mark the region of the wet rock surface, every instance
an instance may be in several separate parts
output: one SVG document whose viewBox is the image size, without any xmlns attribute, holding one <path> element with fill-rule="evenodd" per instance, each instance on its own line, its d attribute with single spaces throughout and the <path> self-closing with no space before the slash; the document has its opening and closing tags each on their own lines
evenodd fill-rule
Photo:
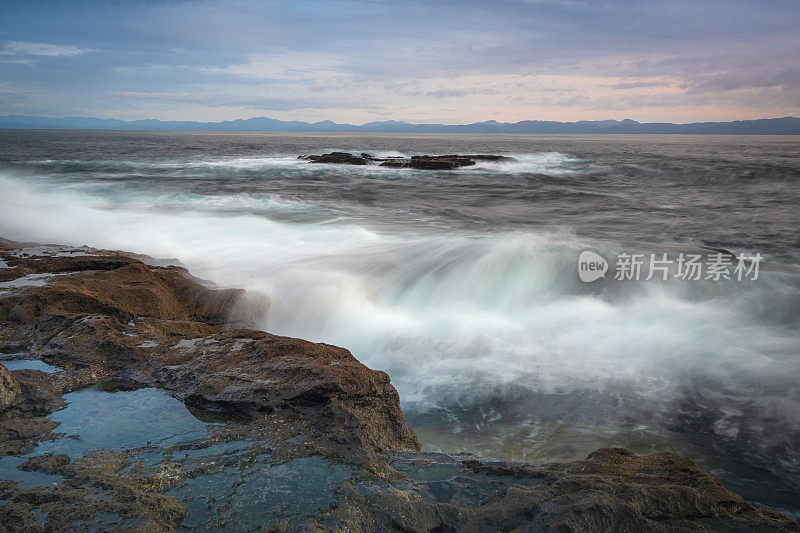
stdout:
<svg viewBox="0 0 800 533">
<path fill-rule="evenodd" d="M 408 168 L 426 170 L 448 170 L 475 165 L 478 161 L 497 162 L 511 162 L 516 160 L 512 157 L 497 155 L 478 154 L 460 155 L 455 154 L 445 155 L 428 155 L 405 157 L 376 157 L 367 153 L 362 153 L 358 155 L 346 152 L 332 152 L 328 154 L 299 156 L 299 158 L 314 163 L 345 164 L 350 165 L 375 165 L 394 168 Z"/>
<path fill-rule="evenodd" d="M 0 270 L 0 347 L 4 360 L 34 359 L 50 373 L 28 367 L 10 371 L 0 362 L 0 525 L 10 531 L 123 530 L 257 530 L 263 526 L 275 531 L 509 531 L 513 530 L 604 531 L 722 531 L 735 530 L 800 531 L 798 524 L 777 512 L 757 508 L 724 487 L 688 459 L 668 453 L 641 457 L 620 449 L 601 449 L 583 461 L 541 465 L 481 462 L 477 457 L 422 453 L 400 410 L 398 396 L 385 373 L 368 369 L 343 348 L 245 329 L 269 304 L 238 290 L 216 288 L 192 277 L 181 266 L 131 254 L 0 240 L 0 257 L 9 267 Z"/>
<path fill-rule="evenodd" d="M 0 412 L 5 411 L 15 403 L 20 393 L 20 388 L 18 383 L 12 376 L 5 366 L 0 365 Z"/>
<path fill-rule="evenodd" d="M 637 456 L 623 449 L 606 448 L 594 452 L 584 461 L 540 465 L 479 462 L 476 458 L 454 457 L 442 454 L 402 453 L 396 466 L 411 478 L 403 490 L 373 486 L 352 494 L 349 503 L 359 510 L 349 515 L 359 517 L 349 525 L 354 528 L 390 531 L 746 531 L 798 531 L 798 524 L 777 512 L 758 509 L 722 486 L 710 475 L 697 468 L 691 460 L 669 453 Z"/>
<path fill-rule="evenodd" d="M 62 406 L 63 401 L 51 378 L 43 372 L 36 370 L 20 370 L 10 371 L 0 362 L 0 389 L 4 398 L 4 407 L 0 404 L 0 456 L 13 453 L 17 454 L 29 451 L 33 448 L 35 440 L 58 426 L 47 418 L 46 415 Z"/>
</svg>

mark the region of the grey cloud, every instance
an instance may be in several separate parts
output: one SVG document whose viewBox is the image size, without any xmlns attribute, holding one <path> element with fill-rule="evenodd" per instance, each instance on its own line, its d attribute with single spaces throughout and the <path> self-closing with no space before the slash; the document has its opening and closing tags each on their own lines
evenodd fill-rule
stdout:
<svg viewBox="0 0 800 533">
<path fill-rule="evenodd" d="M 75 56 L 93 52 L 96 50 L 69 45 L 32 42 L 11 41 L 4 44 L 0 49 L 0 55 L 16 55 L 49 56 L 53 57 L 64 56 Z"/>
<path fill-rule="evenodd" d="M 612 87 L 616 89 L 635 89 L 639 88 L 660 87 L 669 86 L 670 84 L 665 81 L 634 81 L 632 82 L 624 82 L 613 85 Z"/>
<path fill-rule="evenodd" d="M 423 95 L 435 98 L 460 97 L 466 96 L 468 94 L 466 90 L 450 89 L 437 89 L 424 92 Z"/>
<path fill-rule="evenodd" d="M 800 52 L 797 41 L 800 13 L 797 1 L 765 0 L 670 0 L 661 2 L 603 1 L 411 1 L 400 3 L 343 0 L 321 3 L 229 0 L 216 2 L 162 2 L 97 4 L 93 2 L 52 3 L 46 11 L 34 2 L 5 7 L 0 32 L 9 41 L 0 46 L 0 76 L 30 90 L 50 91 L 49 101 L 66 101 L 63 113 L 71 113 L 78 103 L 90 109 L 104 95 L 113 95 L 121 109 L 134 98 L 144 108 L 171 102 L 211 107 L 238 106 L 263 109 L 328 109 L 334 107 L 365 108 L 388 114 L 450 99 L 456 109 L 460 97 L 524 94 L 530 87 L 509 82 L 497 88 L 491 79 L 499 75 L 613 77 L 597 85 L 624 93 L 641 93 L 630 90 L 676 86 L 684 91 L 667 99 L 685 105 L 698 105 L 723 92 L 731 102 L 767 107 L 784 104 L 800 85 Z M 612 101 L 588 97 L 577 88 L 546 84 L 536 89 L 544 98 L 519 96 L 513 101 L 569 106 L 604 106 Z M 247 70 L 250 58 L 277 57 L 287 60 L 273 69 Z M 334 56 L 336 76 L 317 77 L 327 64 L 312 64 L 315 56 Z M 612 104 L 648 107 L 651 101 L 626 98 L 620 93 Z M 475 84 L 455 83 L 463 75 L 486 78 Z M 451 87 L 442 80 L 455 80 Z"/>
<path fill-rule="evenodd" d="M 358 102 L 351 99 L 345 99 L 303 98 L 244 96 L 225 94 L 168 93 L 122 92 L 117 92 L 112 95 L 127 99 L 155 102 L 172 102 L 198 104 L 210 107 L 242 107 L 252 109 L 272 110 L 276 111 L 298 109 L 307 109 L 366 108 L 363 102 Z"/>
</svg>

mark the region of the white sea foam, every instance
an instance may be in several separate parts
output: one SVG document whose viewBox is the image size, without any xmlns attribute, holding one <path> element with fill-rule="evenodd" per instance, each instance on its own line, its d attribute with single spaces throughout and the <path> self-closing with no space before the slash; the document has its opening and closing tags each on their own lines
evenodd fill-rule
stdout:
<svg viewBox="0 0 800 533">
<path fill-rule="evenodd" d="M 185 162 L 161 163 L 164 168 L 171 168 L 163 165 L 173 165 L 173 168 L 186 167 L 205 168 L 246 169 L 256 169 L 276 167 L 289 167 L 306 163 L 296 157 L 251 157 L 247 158 L 235 157 L 227 158 L 222 158 L 203 160 L 193 160 Z"/>
<path fill-rule="evenodd" d="M 168 170 L 191 169 L 253 170 L 296 166 L 307 162 L 294 156 L 265 156 L 263 157 L 202 157 L 179 160 L 124 160 L 120 159 L 106 160 L 60 160 L 50 159 L 29 161 L 30 164 L 57 167 L 79 165 L 87 168 L 116 169 L 121 171 L 152 170 L 164 169 Z"/>
<path fill-rule="evenodd" d="M 351 223 L 282 222 L 269 217 L 230 213 L 231 203 L 242 202 L 250 210 L 255 199 L 232 196 L 222 201 L 193 198 L 179 211 L 152 211 L 143 197 L 134 197 L 110 210 L 108 200 L 79 190 L 59 190 L 4 177 L 0 182 L 5 203 L 0 219 L 4 235 L 16 239 L 126 249 L 155 256 L 178 257 L 197 275 L 224 285 L 244 287 L 268 295 L 272 304 L 263 325 L 269 331 L 347 346 L 367 366 L 388 370 L 406 405 L 420 409 L 450 400 L 443 391 L 472 389 L 478 393 L 512 385 L 555 393 L 583 389 L 602 391 L 622 385 L 637 394 L 668 401 L 676 392 L 682 375 L 700 374 L 731 382 L 742 375 L 756 376 L 796 369 L 800 340 L 782 324 L 796 320 L 797 289 L 769 274 L 756 286 L 705 283 L 692 288 L 651 283 L 592 291 L 579 282 L 574 265 L 579 252 L 594 244 L 568 235 L 521 232 L 478 235 L 455 233 L 425 234 L 377 231 Z M 262 202 L 264 210 L 282 208 Z"/>
<path fill-rule="evenodd" d="M 461 168 L 459 172 L 484 172 L 488 170 L 499 173 L 510 174 L 536 173 L 541 174 L 558 175 L 569 174 L 582 167 L 583 161 L 570 155 L 558 152 L 545 152 L 530 154 L 508 154 L 516 161 L 501 161 L 497 162 L 485 161 L 479 161 L 475 166 Z"/>
</svg>

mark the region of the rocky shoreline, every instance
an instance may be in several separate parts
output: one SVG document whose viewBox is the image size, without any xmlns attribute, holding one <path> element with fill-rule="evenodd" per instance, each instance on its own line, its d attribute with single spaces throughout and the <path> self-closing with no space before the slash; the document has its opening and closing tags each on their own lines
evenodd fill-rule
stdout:
<svg viewBox="0 0 800 533">
<path fill-rule="evenodd" d="M 239 290 L 211 287 L 175 264 L 122 252 L 16 242 L 0 239 L 0 406 L 0 524 L 7 531 L 63 531 L 95 528 L 158 531 L 205 529 L 295 531 L 679 531 L 800 531 L 798 523 L 775 511 L 758 508 L 727 489 L 687 458 L 668 453 L 638 456 L 622 449 L 600 449 L 582 461 L 538 465 L 482 461 L 473 456 L 424 453 L 400 409 L 398 395 L 385 373 L 367 368 L 344 348 L 269 334 L 252 328 L 252 320 L 267 304 Z M 192 436 L 69 453 L 75 439 L 58 431 L 69 426 L 65 413 L 81 406 L 76 395 L 90 389 L 93 403 L 130 398 L 179 411 Z M 483 156 L 435 156 L 426 160 L 403 160 L 412 168 L 458 168 L 461 157 L 473 161 Z M 110 423 L 142 414 L 141 403 L 132 405 L 129 416 L 117 411 L 90 414 Z M 51 373 L 29 368 L 8 371 L 5 364 L 39 360 L 58 369 Z M 308 161 L 395 166 L 391 158 L 359 157 L 366 162 L 325 161 L 326 153 Z M 31 483 L 32 476 L 44 476 L 48 483 Z"/>
</svg>

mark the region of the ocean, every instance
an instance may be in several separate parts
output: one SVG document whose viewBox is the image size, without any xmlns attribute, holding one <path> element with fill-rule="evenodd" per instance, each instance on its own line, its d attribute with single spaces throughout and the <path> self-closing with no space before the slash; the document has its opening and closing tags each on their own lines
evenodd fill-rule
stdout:
<svg viewBox="0 0 800 533">
<path fill-rule="evenodd" d="M 258 321 L 266 331 L 344 346 L 369 367 L 386 371 L 399 392 L 405 416 L 427 450 L 474 453 L 483 457 L 533 461 L 571 460 L 604 446 L 622 446 L 641 453 L 672 451 L 688 455 L 745 498 L 799 516 L 800 503 L 800 138 L 795 136 L 563 135 L 458 135 L 0 131 L 0 236 L 20 240 L 113 248 L 180 260 L 194 275 L 227 287 L 242 287 L 267 299 L 268 307 Z M 689 253 L 729 255 L 761 256 L 757 279 L 677 279 L 614 279 L 615 261 L 625 254 L 676 258 Z M 297 156 L 335 151 L 369 152 L 375 156 L 484 153 L 510 155 L 516 160 L 440 171 L 310 164 Z M 578 258 L 587 249 L 609 261 L 606 277 L 588 283 L 579 279 Z"/>
</svg>

